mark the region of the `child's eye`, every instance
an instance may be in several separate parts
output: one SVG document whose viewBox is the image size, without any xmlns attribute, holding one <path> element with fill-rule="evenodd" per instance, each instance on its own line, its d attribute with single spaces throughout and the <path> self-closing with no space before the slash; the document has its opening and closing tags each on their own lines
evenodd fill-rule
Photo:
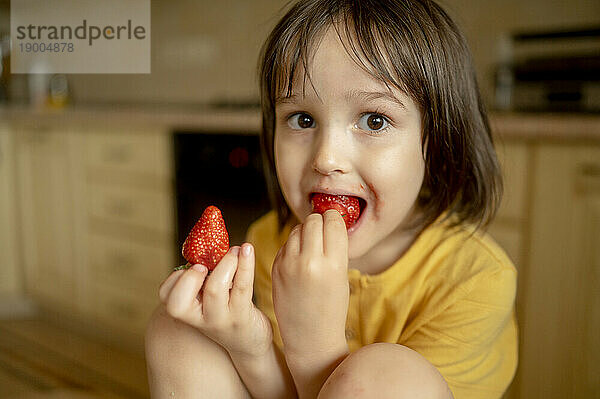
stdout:
<svg viewBox="0 0 600 399">
<path fill-rule="evenodd" d="M 314 122 L 313 118 L 309 115 L 305 113 L 298 113 L 291 115 L 288 119 L 288 124 L 294 129 L 306 129 L 314 127 Z"/>
<path fill-rule="evenodd" d="M 389 124 L 388 119 L 384 116 L 380 114 L 376 113 L 367 113 L 362 115 L 358 122 L 357 127 L 363 130 L 374 132 L 380 132 L 388 128 Z"/>
</svg>

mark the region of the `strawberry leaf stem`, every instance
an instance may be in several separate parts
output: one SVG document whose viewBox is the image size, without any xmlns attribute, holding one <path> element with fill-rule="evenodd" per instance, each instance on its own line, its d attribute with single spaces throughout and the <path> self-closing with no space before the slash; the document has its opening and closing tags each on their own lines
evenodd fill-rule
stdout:
<svg viewBox="0 0 600 399">
<path fill-rule="evenodd" d="M 189 262 L 184 265 L 182 265 L 174 267 L 173 271 L 183 270 L 187 270 L 188 269 L 192 266 Z"/>
</svg>

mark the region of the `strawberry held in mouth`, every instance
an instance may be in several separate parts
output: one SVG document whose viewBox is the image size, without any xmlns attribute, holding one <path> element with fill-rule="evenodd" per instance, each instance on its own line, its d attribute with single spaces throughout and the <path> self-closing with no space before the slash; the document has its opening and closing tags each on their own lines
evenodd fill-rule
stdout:
<svg viewBox="0 0 600 399">
<path fill-rule="evenodd" d="M 347 229 L 351 227 L 358 219 L 361 212 L 361 208 L 359 200 L 357 197 L 342 195 L 336 195 L 320 193 L 314 193 L 311 197 L 312 204 L 314 213 L 323 214 L 326 210 L 333 209 L 337 210 L 343 217 Z"/>
</svg>

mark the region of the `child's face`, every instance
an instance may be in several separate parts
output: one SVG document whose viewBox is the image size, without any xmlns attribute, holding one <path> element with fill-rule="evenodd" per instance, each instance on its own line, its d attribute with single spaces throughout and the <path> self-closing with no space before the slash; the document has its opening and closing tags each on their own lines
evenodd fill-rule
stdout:
<svg viewBox="0 0 600 399">
<path fill-rule="evenodd" d="M 306 97 L 302 97 L 302 69 L 300 64 L 296 75 L 301 83 L 294 82 L 292 95 L 297 95 L 292 102 L 278 102 L 276 107 L 275 152 L 277 174 L 283 194 L 291 210 L 301 222 L 312 212 L 310 194 L 316 192 L 351 195 L 362 198 L 366 206 L 356 224 L 349 229 L 349 255 L 351 259 L 361 257 L 380 244 L 387 243 L 391 245 L 413 213 L 415 203 L 423 181 L 425 165 L 421 145 L 421 116 L 417 106 L 406 94 L 394 89 L 393 94 L 401 102 L 402 106 L 377 94 L 366 94 L 362 92 L 389 94 L 387 87 L 359 67 L 347 54 L 334 29 L 329 29 L 309 65 L 309 70 L 316 93 L 308 78 L 306 84 Z"/>
</svg>

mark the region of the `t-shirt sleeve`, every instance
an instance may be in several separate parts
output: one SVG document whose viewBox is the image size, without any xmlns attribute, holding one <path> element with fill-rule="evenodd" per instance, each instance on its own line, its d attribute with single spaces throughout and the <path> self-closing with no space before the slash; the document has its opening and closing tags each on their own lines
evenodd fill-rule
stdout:
<svg viewBox="0 0 600 399">
<path fill-rule="evenodd" d="M 490 272 L 480 275 L 468 290 L 463 287 L 456 300 L 420 327 L 404 342 L 399 342 L 420 353 L 438 369 L 448 383 L 456 399 L 482 399 L 501 398 L 513 378 L 517 364 L 516 325 L 514 311 L 514 301 L 516 289 L 516 272 L 513 267 L 501 266 Z"/>
</svg>

